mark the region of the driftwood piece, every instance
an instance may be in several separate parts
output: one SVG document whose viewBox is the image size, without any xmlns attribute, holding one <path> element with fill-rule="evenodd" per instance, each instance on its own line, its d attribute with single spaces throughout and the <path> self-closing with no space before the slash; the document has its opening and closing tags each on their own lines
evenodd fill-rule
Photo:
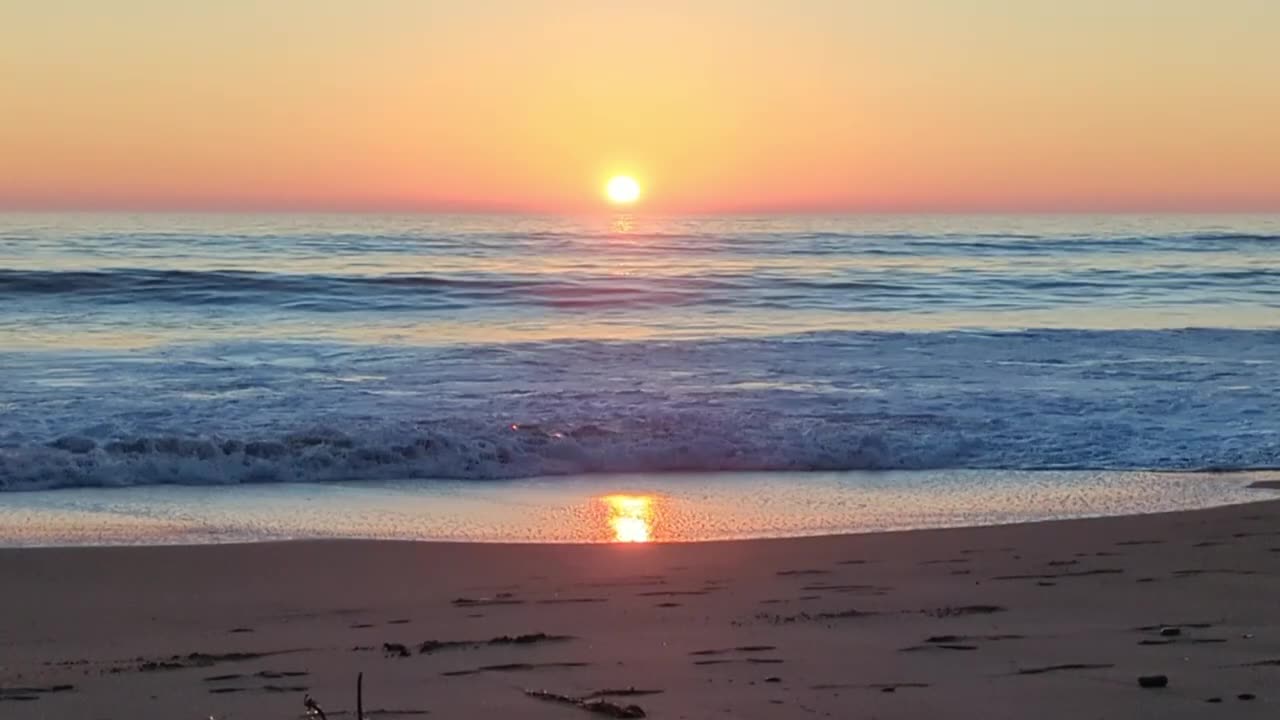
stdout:
<svg viewBox="0 0 1280 720">
<path fill-rule="evenodd" d="M 645 711 L 637 705 L 621 705 L 595 697 L 576 698 L 546 691 L 534 690 L 526 690 L 525 694 L 530 697 L 541 700 L 574 706 L 592 713 L 614 718 L 630 719 L 647 717 Z"/>
<path fill-rule="evenodd" d="M 544 643 L 568 641 L 575 638 L 565 635 L 551 635 L 541 632 L 532 633 L 513 636 L 500 636 L 485 640 L 427 640 L 420 643 L 417 648 L 419 654 L 428 654 L 443 650 L 456 649 L 475 649 L 486 646 L 515 645 L 523 646 Z M 384 650 L 389 654 L 407 656 L 400 653 L 399 649 L 402 645 L 394 643 L 384 643 Z"/>
<path fill-rule="evenodd" d="M 627 688 L 605 689 L 594 692 L 588 695 L 582 696 L 585 698 L 600 698 L 610 696 L 620 697 L 625 696 L 636 696 L 658 694 L 665 692 L 659 689 L 641 689 L 633 686 Z"/>
</svg>

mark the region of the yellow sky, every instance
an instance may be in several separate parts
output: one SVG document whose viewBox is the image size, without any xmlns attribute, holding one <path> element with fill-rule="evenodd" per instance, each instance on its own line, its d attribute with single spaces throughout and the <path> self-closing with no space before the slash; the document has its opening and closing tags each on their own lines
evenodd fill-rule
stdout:
<svg viewBox="0 0 1280 720">
<path fill-rule="evenodd" d="M 1280 210 L 1280 3 L 1273 0 L 896 0 L 703 0 L 631 2 L 604 0 L 297 0 L 225 0 L 211 4 L 152 0 L 45 0 L 0 8 L 0 207 L 211 209 L 498 209 L 573 212 L 601 207 L 600 188 L 611 173 L 633 173 L 645 186 L 644 207 L 657 211 L 778 210 Z"/>
</svg>

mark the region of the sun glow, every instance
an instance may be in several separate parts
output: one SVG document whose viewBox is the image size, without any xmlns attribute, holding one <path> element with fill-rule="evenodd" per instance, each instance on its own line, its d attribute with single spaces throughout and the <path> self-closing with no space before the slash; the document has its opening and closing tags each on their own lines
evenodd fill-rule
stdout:
<svg viewBox="0 0 1280 720">
<path fill-rule="evenodd" d="M 617 204 L 631 204 L 639 199 L 641 192 L 640 184 L 633 177 L 620 175 L 610 179 L 605 188 L 605 193 L 610 202 Z"/>
</svg>

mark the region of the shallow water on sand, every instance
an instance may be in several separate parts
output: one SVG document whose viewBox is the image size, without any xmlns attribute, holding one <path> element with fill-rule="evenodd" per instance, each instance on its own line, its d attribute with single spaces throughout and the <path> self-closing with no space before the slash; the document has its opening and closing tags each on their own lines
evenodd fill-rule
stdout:
<svg viewBox="0 0 1280 720">
<path fill-rule="evenodd" d="M 339 538 L 503 542 L 630 542 L 693 541 L 798 536 L 964 526 L 1192 509 L 1271 498 L 1280 493 L 1247 488 L 1253 480 L 1280 478 L 1280 473 L 1170 473 L 1086 471 L 953 471 L 893 472 L 717 473 L 540 478 L 482 483 L 463 481 L 398 481 L 222 487 L 162 486 L 13 493 L 0 504 L 0 545 L 185 544 Z"/>
</svg>

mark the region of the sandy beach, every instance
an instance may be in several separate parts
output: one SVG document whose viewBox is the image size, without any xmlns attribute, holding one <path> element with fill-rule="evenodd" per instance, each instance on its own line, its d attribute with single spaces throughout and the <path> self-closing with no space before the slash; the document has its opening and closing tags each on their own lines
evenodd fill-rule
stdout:
<svg viewBox="0 0 1280 720">
<path fill-rule="evenodd" d="M 653 718 L 978 717 L 1272 717 L 1280 697 L 1280 500 L 1200 511 L 967 529 L 722 543 L 575 546 L 364 542 L 307 542 L 215 546 L 0 550 L 0 716 L 7 718 L 282 718 L 302 716 L 307 693 L 332 717 L 351 716 L 357 672 L 364 672 L 366 714 L 375 717 L 591 717 L 586 709 L 528 695 L 531 690 L 635 706 Z M 1167 675 L 1166 689 L 1139 688 L 1138 677 Z"/>
</svg>

